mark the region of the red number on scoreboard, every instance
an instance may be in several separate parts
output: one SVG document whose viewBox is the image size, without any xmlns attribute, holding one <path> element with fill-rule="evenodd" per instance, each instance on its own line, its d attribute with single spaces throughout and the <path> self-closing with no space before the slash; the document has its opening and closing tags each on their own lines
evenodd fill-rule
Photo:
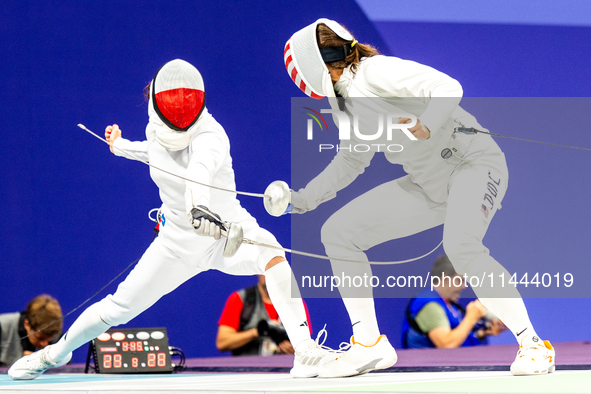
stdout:
<svg viewBox="0 0 591 394">
<path fill-rule="evenodd" d="M 116 368 L 121 368 L 122 366 L 122 355 L 120 354 L 114 354 L 113 359 L 113 367 Z"/>
<path fill-rule="evenodd" d="M 166 354 L 164 353 L 158 353 L 157 356 L 157 363 L 158 367 L 165 367 L 166 365 Z"/>
<path fill-rule="evenodd" d="M 122 342 L 122 351 L 129 351 L 129 343 L 127 342 Z"/>
<path fill-rule="evenodd" d="M 139 364 L 139 362 L 137 357 L 133 357 L 132 360 L 132 366 L 133 368 L 137 368 Z"/>
<path fill-rule="evenodd" d="M 112 360 L 112 356 L 109 354 L 105 354 L 103 358 L 103 368 L 108 369 L 112 367 L 112 363 L 111 365 Z"/>
<path fill-rule="evenodd" d="M 130 342 L 129 345 L 130 351 L 135 352 L 136 350 L 136 343 L 134 342 Z"/>
<path fill-rule="evenodd" d="M 142 351 L 143 349 L 143 345 L 142 341 L 137 341 L 136 344 L 137 351 Z"/>
<path fill-rule="evenodd" d="M 156 354 L 154 353 L 148 353 L 147 358 L 147 363 L 148 367 L 155 367 L 156 365 Z"/>
</svg>

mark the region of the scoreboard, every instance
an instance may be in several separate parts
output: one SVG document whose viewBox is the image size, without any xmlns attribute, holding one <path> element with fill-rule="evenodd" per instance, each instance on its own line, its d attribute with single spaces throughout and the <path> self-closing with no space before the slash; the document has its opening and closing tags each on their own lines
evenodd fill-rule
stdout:
<svg viewBox="0 0 591 394">
<path fill-rule="evenodd" d="M 138 329 L 111 329 L 92 340 L 91 349 L 94 354 L 94 361 L 96 372 L 117 374 L 122 373 L 169 373 L 173 372 L 166 328 L 142 328 Z"/>
</svg>

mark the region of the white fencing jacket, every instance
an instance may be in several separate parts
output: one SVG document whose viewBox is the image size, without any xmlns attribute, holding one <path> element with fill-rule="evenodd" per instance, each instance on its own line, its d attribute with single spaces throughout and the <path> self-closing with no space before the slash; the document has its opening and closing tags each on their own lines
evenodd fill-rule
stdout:
<svg viewBox="0 0 591 394">
<path fill-rule="evenodd" d="M 209 185 L 216 186 L 231 190 L 236 190 L 235 179 L 230 152 L 230 142 L 222 126 L 212 117 L 206 122 L 200 123 L 192 136 L 188 147 L 177 151 L 166 150 L 156 139 L 151 121 L 146 128 L 146 141 L 130 141 L 121 137 L 115 140 L 114 146 L 120 149 L 113 149 L 116 155 L 134 159 L 120 150 L 126 151 L 138 158 L 174 174 Z M 181 179 L 151 167 L 150 176 L 158 187 L 162 205 L 161 209 L 166 219 L 165 228 L 172 222 L 177 230 L 176 235 L 179 246 L 188 241 L 194 246 L 190 249 L 204 250 L 215 242 L 214 237 L 205 237 L 195 234 L 189 219 L 190 209 L 196 205 L 205 205 L 213 212 L 218 214 L 225 221 L 237 222 L 254 219 L 240 204 L 234 193 L 214 189 Z"/>
<path fill-rule="evenodd" d="M 380 55 L 362 59 L 354 75 L 349 68 L 345 68 L 341 77 L 334 87 L 335 91 L 345 99 L 346 110 L 353 126 L 352 113 L 364 112 L 364 107 L 373 111 L 381 104 L 381 98 L 387 98 L 388 108 L 394 105 L 404 112 L 414 114 L 430 131 L 430 138 L 426 140 L 411 141 L 402 131 L 396 130 L 389 141 L 385 132 L 379 139 L 370 141 L 360 139 L 351 131 L 351 140 L 341 140 L 340 149 L 330 164 L 300 192 L 309 210 L 315 208 L 321 203 L 335 197 L 337 192 L 351 183 L 370 163 L 374 155 L 380 148 L 373 147 L 367 152 L 356 152 L 352 149 L 342 149 L 357 144 L 399 144 L 403 146 L 402 152 L 384 153 L 389 162 L 401 165 L 412 181 L 422 187 L 429 197 L 436 202 L 443 202 L 447 200 L 449 177 L 456 168 L 479 157 L 486 149 L 499 149 L 490 136 L 482 134 L 471 135 L 453 132 L 455 127 L 462 126 L 486 130 L 467 112 L 458 105 L 462 96 L 462 86 L 454 79 L 432 68 L 415 62 L 387 56 Z M 363 132 L 363 126 L 375 134 L 377 121 L 365 123 L 361 117 L 358 128 Z M 453 155 L 445 159 L 444 149 L 453 150 Z"/>
</svg>

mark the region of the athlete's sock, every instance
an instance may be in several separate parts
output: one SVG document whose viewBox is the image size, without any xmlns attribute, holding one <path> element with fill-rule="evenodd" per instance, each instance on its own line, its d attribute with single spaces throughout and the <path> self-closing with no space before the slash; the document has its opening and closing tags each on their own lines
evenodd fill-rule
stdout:
<svg viewBox="0 0 591 394">
<path fill-rule="evenodd" d="M 531 335 L 537 335 L 528 316 L 527 310 L 518 289 L 509 283 L 500 281 L 502 277 L 506 280 L 512 275 L 497 261 L 487 253 L 483 252 L 475 258 L 471 260 L 467 266 L 460 268 L 459 272 L 463 272 L 469 277 L 474 277 L 481 278 L 484 274 L 487 279 L 481 282 L 479 286 L 472 287 L 475 293 L 484 306 L 497 316 L 512 332 L 519 343 L 523 337 Z M 495 283 L 487 278 L 497 278 Z"/>
<path fill-rule="evenodd" d="M 59 362 L 71 352 L 108 330 L 110 326 L 102 320 L 99 314 L 99 303 L 95 303 L 89 307 L 80 315 L 61 339 L 49 349 L 49 357 L 52 361 Z"/>
<path fill-rule="evenodd" d="M 292 289 L 292 283 L 296 284 L 295 279 L 292 281 L 293 272 L 286 260 L 276 265 L 265 271 L 265 277 L 267 289 L 271 300 L 286 330 L 290 340 L 295 349 L 301 342 L 310 339 L 310 333 L 305 311 L 298 286 Z"/>
<path fill-rule="evenodd" d="M 369 346 L 373 345 L 378 339 L 380 334 L 375 311 L 374 298 L 343 298 L 343 301 L 349 315 L 352 326 L 354 338 L 355 341 L 364 345 Z"/>
<path fill-rule="evenodd" d="M 494 313 L 512 332 L 519 343 L 525 336 L 537 336 L 537 335 L 529 318 L 523 299 L 519 298 L 479 298 L 483 305 Z"/>
</svg>

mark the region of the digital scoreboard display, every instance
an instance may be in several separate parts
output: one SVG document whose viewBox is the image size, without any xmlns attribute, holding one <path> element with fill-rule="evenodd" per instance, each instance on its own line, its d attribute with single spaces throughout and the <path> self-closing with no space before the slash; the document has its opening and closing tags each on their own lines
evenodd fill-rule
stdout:
<svg viewBox="0 0 591 394">
<path fill-rule="evenodd" d="M 92 348 L 94 355 L 95 370 L 100 373 L 169 373 L 173 372 L 166 328 L 141 328 L 139 329 L 111 329 L 100 335 L 92 341 Z"/>
</svg>

